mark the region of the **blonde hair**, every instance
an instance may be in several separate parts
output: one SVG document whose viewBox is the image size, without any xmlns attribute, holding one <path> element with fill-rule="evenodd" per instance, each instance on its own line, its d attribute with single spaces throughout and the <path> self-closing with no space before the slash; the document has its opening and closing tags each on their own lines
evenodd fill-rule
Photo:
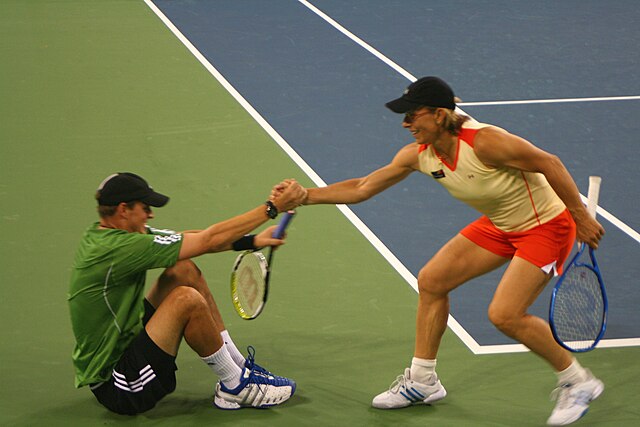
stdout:
<svg viewBox="0 0 640 427">
<path fill-rule="evenodd" d="M 458 135 L 460 133 L 462 126 L 466 121 L 470 120 L 469 116 L 457 113 L 455 110 L 443 109 L 445 112 L 445 118 L 441 125 L 447 131 L 454 135 Z"/>
<path fill-rule="evenodd" d="M 453 110 L 447 108 L 441 107 L 422 106 L 417 108 L 416 110 L 424 108 L 432 113 L 436 113 L 438 109 L 445 111 L 445 118 L 442 123 L 438 123 L 440 127 L 444 128 L 447 131 L 454 135 L 458 135 L 461 132 L 462 125 L 471 118 L 463 114 L 460 114 Z M 461 99 L 457 97 L 454 98 L 455 103 L 461 102 Z"/>
</svg>

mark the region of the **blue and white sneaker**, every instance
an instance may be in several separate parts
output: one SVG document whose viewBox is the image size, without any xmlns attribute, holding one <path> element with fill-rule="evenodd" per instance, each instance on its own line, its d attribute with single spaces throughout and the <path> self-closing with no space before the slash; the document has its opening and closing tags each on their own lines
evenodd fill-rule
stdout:
<svg viewBox="0 0 640 427">
<path fill-rule="evenodd" d="M 393 409 L 406 407 L 419 404 L 429 404 L 435 402 L 444 398 L 448 394 L 436 375 L 434 384 L 422 384 L 410 379 L 410 369 L 406 368 L 403 375 L 399 375 L 387 391 L 378 395 L 373 399 L 372 406 L 376 408 L 385 409 Z"/>
<path fill-rule="evenodd" d="M 604 385 L 602 381 L 593 376 L 589 370 L 586 369 L 588 376 L 585 381 L 574 384 L 563 384 L 556 388 L 552 393 L 552 399 L 558 400 L 551 415 L 547 421 L 547 424 L 556 426 L 570 424 L 576 421 L 586 414 L 589 407 L 589 403 L 599 397 L 602 393 L 604 389 Z"/>
<path fill-rule="evenodd" d="M 254 360 L 255 352 L 252 347 L 243 369 L 239 386 L 233 389 L 228 389 L 224 384 L 219 381 L 216 386 L 214 401 L 215 406 L 221 409 L 232 410 L 247 407 L 264 408 L 281 404 L 287 400 L 294 394 L 296 387 L 295 382 L 287 378 L 275 376 L 265 369 L 255 365 Z"/>
</svg>

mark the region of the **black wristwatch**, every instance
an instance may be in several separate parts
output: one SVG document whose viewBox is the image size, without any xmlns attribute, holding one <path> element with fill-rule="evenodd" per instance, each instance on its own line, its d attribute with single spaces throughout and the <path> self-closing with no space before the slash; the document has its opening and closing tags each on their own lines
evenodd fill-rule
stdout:
<svg viewBox="0 0 640 427">
<path fill-rule="evenodd" d="M 267 216 L 271 219 L 275 219 L 279 213 L 277 208 L 274 203 L 270 201 L 266 201 L 265 203 L 266 207 L 266 212 Z"/>
</svg>

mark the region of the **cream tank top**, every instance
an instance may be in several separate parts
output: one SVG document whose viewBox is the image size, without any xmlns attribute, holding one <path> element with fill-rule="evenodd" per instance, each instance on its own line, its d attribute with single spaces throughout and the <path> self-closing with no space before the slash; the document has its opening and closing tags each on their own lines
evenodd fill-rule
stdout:
<svg viewBox="0 0 640 427">
<path fill-rule="evenodd" d="M 565 210 L 565 205 L 550 186 L 544 175 L 510 168 L 496 168 L 488 167 L 479 160 L 473 150 L 474 138 L 479 129 L 489 126 L 472 120 L 464 124 L 458 139 L 456 156 L 453 164 L 449 164 L 437 155 L 432 145 L 419 145 L 419 163 L 420 171 L 430 176 L 446 188 L 453 197 L 469 205 L 488 217 L 495 226 L 504 232 L 519 232 L 528 230 L 545 223 L 556 217 Z"/>
</svg>

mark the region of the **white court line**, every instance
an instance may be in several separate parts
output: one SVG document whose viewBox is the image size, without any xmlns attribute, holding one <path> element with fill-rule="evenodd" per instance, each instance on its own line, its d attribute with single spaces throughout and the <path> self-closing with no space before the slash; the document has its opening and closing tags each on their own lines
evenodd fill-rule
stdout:
<svg viewBox="0 0 640 427">
<path fill-rule="evenodd" d="M 464 102 L 457 103 L 461 106 L 481 106 L 504 105 L 540 104 L 561 103 L 592 102 L 622 101 L 635 100 L 640 100 L 640 96 L 618 96 L 616 97 L 601 97 L 579 98 L 540 99 L 534 100 L 523 100 L 501 101 Z"/>
<path fill-rule="evenodd" d="M 477 350 L 471 349 L 474 354 L 498 354 L 522 352 L 529 352 L 528 348 L 521 344 L 507 344 L 505 345 L 490 345 L 478 346 Z M 625 347 L 640 346 L 640 338 L 625 338 L 621 339 L 603 339 L 597 344 L 597 348 L 614 348 Z"/>
<path fill-rule="evenodd" d="M 299 0 L 299 2 L 311 10 L 343 34 L 359 45 L 396 71 L 397 72 L 405 77 L 412 82 L 417 80 L 415 76 L 414 76 L 377 50 L 363 40 L 356 36 L 336 21 L 334 20 L 312 4 L 305 0 Z"/>
<path fill-rule="evenodd" d="M 150 8 L 174 34 L 196 58 L 218 81 L 260 125 L 313 181 L 317 186 L 326 186 L 326 184 L 315 172 L 295 151 L 246 100 L 226 79 L 197 49 L 175 26 L 151 0 L 143 0 Z"/>
<path fill-rule="evenodd" d="M 151 0 L 144 0 L 147 5 L 210 73 L 239 103 L 310 178 L 319 187 L 327 185 L 320 177 L 271 126 L 203 55 L 193 45 L 175 26 Z M 413 275 L 369 228 L 345 205 L 336 205 L 343 213 L 409 284 L 417 293 L 417 280 Z M 484 354 L 521 351 L 528 351 L 522 345 L 480 346 L 454 318 L 450 315 L 448 319 L 448 325 L 452 330 L 474 354 Z M 358 38 L 360 44 L 375 55 L 380 58 L 386 58 L 385 62 L 413 82 L 417 79 L 363 41 Z M 317 9 L 304 0 L 299 0 L 312 10 Z M 341 25 L 346 35 L 350 34 Z M 357 37 L 350 35 L 352 39 Z M 638 344 L 632 345 L 640 345 L 640 339 Z"/>
<path fill-rule="evenodd" d="M 322 179 L 298 154 L 284 139 L 253 107 L 197 49 L 175 26 L 151 0 L 143 0 L 150 8 L 197 59 L 221 84 L 260 125 L 292 159 L 312 180 L 317 186 L 322 187 L 327 185 Z M 345 205 L 337 205 L 338 208 L 379 252 L 389 263 L 410 285 L 417 292 L 417 280 L 413 275 L 372 231 Z M 471 349 L 480 349 L 479 345 L 453 317 L 449 315 L 448 325 L 465 344 Z"/>
</svg>

